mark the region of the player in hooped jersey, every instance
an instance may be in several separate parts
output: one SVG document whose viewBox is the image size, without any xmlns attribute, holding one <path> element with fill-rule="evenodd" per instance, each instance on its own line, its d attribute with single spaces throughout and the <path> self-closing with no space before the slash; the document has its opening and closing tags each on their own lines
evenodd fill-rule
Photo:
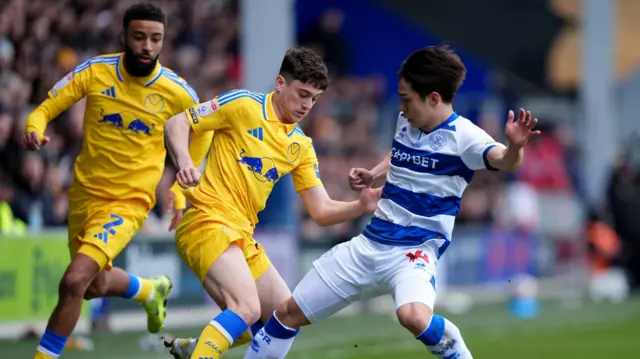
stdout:
<svg viewBox="0 0 640 359">
<path fill-rule="evenodd" d="M 393 296 L 399 321 L 438 358 L 468 359 L 472 357 L 457 327 L 445 318 L 434 314 L 436 263 L 450 243 L 455 217 L 459 210 L 461 198 L 475 171 L 483 169 L 512 171 L 518 168 L 523 158 L 523 148 L 529 139 L 540 132 L 532 130 L 537 122 L 528 111 L 520 110 L 518 121 L 514 121 L 514 113 L 510 111 L 505 130 L 508 146 L 497 143 L 483 130 L 453 111 L 452 100 L 464 78 L 466 70 L 459 57 L 445 46 L 425 47 L 410 55 L 401 66 L 399 73 L 400 113 L 390 155 L 372 170 L 352 169 L 348 180 L 354 190 L 369 187 L 375 178 L 387 175 L 378 209 L 363 233 L 349 241 L 338 245 L 314 262 L 314 267 L 297 286 L 292 297 L 280 305 L 270 320 L 280 325 L 263 328 L 257 333 L 246 358 L 285 358 L 294 338 L 281 335 L 332 315 L 356 300 L 389 293 Z"/>
</svg>

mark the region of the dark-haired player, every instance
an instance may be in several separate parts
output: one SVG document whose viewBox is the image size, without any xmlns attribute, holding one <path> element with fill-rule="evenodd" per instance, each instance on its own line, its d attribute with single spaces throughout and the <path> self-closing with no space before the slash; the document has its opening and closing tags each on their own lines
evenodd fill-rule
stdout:
<svg viewBox="0 0 640 359">
<path fill-rule="evenodd" d="M 78 320 L 83 299 L 107 296 L 120 296 L 140 302 L 148 314 L 147 329 L 154 333 L 162 330 L 166 309 L 166 299 L 171 287 L 169 278 L 162 276 L 152 279 L 145 279 L 126 273 L 123 269 L 110 267 L 113 259 L 122 251 L 142 225 L 149 211 L 155 205 L 155 190 L 163 172 L 166 154 L 164 143 L 164 124 L 172 116 L 198 103 L 197 95 L 186 82 L 169 69 L 161 66 L 158 59 L 163 44 L 165 17 L 162 10 L 151 4 L 137 4 L 128 9 L 124 16 L 123 53 L 95 57 L 81 64 L 59 81 L 49 93 L 49 97 L 28 117 L 22 145 L 29 150 L 38 150 L 50 140 L 44 135 L 47 124 L 80 99 L 87 97 L 83 124 L 84 136 L 82 150 L 74 165 L 74 178 L 69 193 L 68 235 L 71 261 L 60 282 L 58 303 L 54 310 L 37 350 L 35 359 L 57 358 L 61 353 Z M 199 136 L 193 143 L 192 150 L 194 158 L 202 160 L 212 139 Z"/>
<path fill-rule="evenodd" d="M 290 49 L 285 55 L 272 93 L 266 94 L 237 90 L 226 93 L 174 117 L 165 126 L 168 148 L 179 170 L 177 180 L 184 188 L 191 187 L 185 193 L 192 206 L 185 214 L 176 231 L 177 248 L 183 259 L 200 279 L 208 293 L 225 310 L 209 322 L 197 339 L 178 339 L 173 342 L 171 351 L 175 358 L 219 358 L 249 327 L 267 320 L 279 304 L 291 295 L 286 284 L 271 264 L 265 252 L 252 236 L 257 220 L 257 214 L 263 209 L 275 183 L 290 172 L 295 186 L 313 219 L 320 225 L 326 226 L 351 220 L 367 212 L 373 212 L 380 192 L 368 189 L 362 193 L 360 200 L 349 202 L 334 201 L 329 197 L 320 180 L 316 155 L 310 138 L 304 135 L 297 123 L 305 118 L 328 85 L 327 70 L 320 57 L 309 49 Z M 215 130 L 211 149 L 205 172 L 202 179 L 187 151 L 190 132 L 202 133 Z"/>
<path fill-rule="evenodd" d="M 372 170 L 352 169 L 348 179 L 353 189 L 364 189 L 371 185 L 373 179 L 386 175 L 386 181 L 375 215 L 362 234 L 349 241 L 338 245 L 314 262 L 314 267 L 297 286 L 292 297 L 280 305 L 267 325 L 257 333 L 245 359 L 264 358 L 284 358 L 293 342 L 293 334 L 288 339 L 280 333 L 293 333 L 301 327 L 321 320 L 344 308 L 354 301 L 387 293 L 393 295 L 398 321 L 439 358 L 472 359 L 458 328 L 445 318 L 434 314 L 436 263 L 449 245 L 456 215 L 459 210 L 461 198 L 475 171 L 482 169 L 514 171 L 522 162 L 522 149 L 530 137 L 540 132 L 532 130 L 537 121 L 522 109 L 518 121 L 514 121 L 514 114 L 510 111 L 505 133 L 509 142 L 507 146 L 497 143 L 483 130 L 453 111 L 452 101 L 465 76 L 466 69 L 459 57 L 445 46 L 425 47 L 410 55 L 400 67 L 398 92 L 401 98 L 400 114 L 390 156 Z"/>
</svg>

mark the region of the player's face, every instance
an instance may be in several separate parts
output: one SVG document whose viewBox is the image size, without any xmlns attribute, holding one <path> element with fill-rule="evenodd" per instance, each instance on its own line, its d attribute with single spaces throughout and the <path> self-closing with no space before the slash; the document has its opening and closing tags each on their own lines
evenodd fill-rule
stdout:
<svg viewBox="0 0 640 359">
<path fill-rule="evenodd" d="M 128 71 L 132 72 L 131 74 L 135 76 L 145 76 L 151 73 L 154 69 L 163 45 L 164 31 L 164 25 L 160 22 L 145 20 L 135 20 L 130 22 L 129 26 L 125 35 L 124 43 L 127 56 Z"/>
<path fill-rule="evenodd" d="M 304 83 L 298 80 L 287 81 L 284 77 L 278 76 L 276 83 L 276 89 L 280 94 L 282 99 L 281 104 L 281 112 L 285 118 L 280 120 L 289 123 L 297 123 L 306 117 L 320 96 L 324 91 L 313 86 L 313 85 Z"/>
<path fill-rule="evenodd" d="M 411 86 L 411 84 L 404 79 L 400 79 L 398 87 L 398 93 L 401 99 L 400 110 L 412 126 L 420 128 L 429 126 L 434 109 L 440 102 L 440 95 L 434 92 L 428 95 L 423 100 L 420 96 Z"/>
</svg>

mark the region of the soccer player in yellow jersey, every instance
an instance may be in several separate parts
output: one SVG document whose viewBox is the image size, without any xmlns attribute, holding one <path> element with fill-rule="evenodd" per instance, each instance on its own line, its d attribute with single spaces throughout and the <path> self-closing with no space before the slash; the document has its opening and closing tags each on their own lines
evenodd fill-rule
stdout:
<svg viewBox="0 0 640 359">
<path fill-rule="evenodd" d="M 162 330 L 166 309 L 166 299 L 171 287 L 171 281 L 164 275 L 150 280 L 127 274 L 123 269 L 111 268 L 112 260 L 121 252 L 141 226 L 155 202 L 155 190 L 163 172 L 166 154 L 164 143 L 164 124 L 172 116 L 198 103 L 197 96 L 187 83 L 170 70 L 161 66 L 157 60 L 163 44 L 165 17 L 162 10 L 151 4 L 138 4 L 128 9 L 123 17 L 125 53 L 95 57 L 81 64 L 56 84 L 45 101 L 28 117 L 22 145 L 29 150 L 37 150 L 49 141 L 44 135 L 47 123 L 83 97 L 87 99 L 83 125 L 84 135 L 82 150 L 74 165 L 74 179 L 69 192 L 68 236 L 71 261 L 61 280 L 58 301 L 34 358 L 57 358 L 61 353 L 78 320 L 83 299 L 105 296 L 120 296 L 133 299 L 141 303 L 148 315 L 147 329 L 152 333 Z M 204 157 L 212 140 L 210 136 L 198 136 L 189 150 L 197 161 Z"/>
<path fill-rule="evenodd" d="M 225 309 L 204 328 L 198 340 L 181 339 L 169 344 L 175 358 L 220 358 L 249 327 L 268 319 L 279 304 L 291 295 L 284 281 L 270 263 L 265 252 L 252 236 L 259 212 L 263 209 L 275 183 L 290 172 L 295 186 L 313 219 L 319 224 L 325 226 L 351 220 L 367 212 L 373 212 L 380 195 L 378 190 L 364 189 L 359 200 L 348 202 L 334 201 L 329 197 L 320 180 L 318 163 L 311 139 L 305 136 L 297 124 L 307 115 L 328 85 L 327 70 L 320 57 L 309 49 L 290 49 L 285 55 L 272 93 L 264 94 L 241 90 L 229 92 L 177 115 L 167 122 L 165 129 L 168 149 L 178 168 L 177 181 L 187 189 L 184 194 L 193 206 L 186 211 L 176 231 L 177 248 L 184 261 L 191 267 L 213 299 Z M 188 154 L 189 133 L 203 134 L 209 131 L 216 131 L 203 178 Z M 295 331 L 282 334 L 293 336 Z M 265 326 L 274 325 L 268 321 Z"/>
</svg>

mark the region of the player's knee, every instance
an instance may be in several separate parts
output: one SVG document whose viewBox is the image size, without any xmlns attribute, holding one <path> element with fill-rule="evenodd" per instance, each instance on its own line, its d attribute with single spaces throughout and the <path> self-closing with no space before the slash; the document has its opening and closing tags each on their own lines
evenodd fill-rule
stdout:
<svg viewBox="0 0 640 359">
<path fill-rule="evenodd" d="M 424 303 L 407 303 L 396 310 L 397 317 L 401 325 L 407 329 L 415 335 L 421 334 L 429 325 L 429 323 L 433 314 L 432 310 Z"/>
<path fill-rule="evenodd" d="M 299 328 L 310 323 L 301 309 L 295 301 L 293 297 L 290 297 L 279 306 L 276 311 L 276 315 L 279 321 L 286 326 L 290 328 Z"/>
<path fill-rule="evenodd" d="M 67 271 L 63 276 L 60 283 L 60 293 L 62 297 L 66 296 L 71 297 L 84 297 L 85 293 L 90 282 L 91 278 L 81 272 Z"/>
<path fill-rule="evenodd" d="M 105 282 L 98 282 L 94 280 L 89 286 L 85 292 L 84 297 L 84 299 L 88 300 L 105 296 L 107 292 L 107 283 Z"/>
<path fill-rule="evenodd" d="M 255 323 L 260 319 L 261 311 L 260 303 L 258 298 L 253 296 L 248 296 L 239 300 L 227 301 L 227 308 L 235 313 L 245 320 L 246 323 Z"/>
</svg>

